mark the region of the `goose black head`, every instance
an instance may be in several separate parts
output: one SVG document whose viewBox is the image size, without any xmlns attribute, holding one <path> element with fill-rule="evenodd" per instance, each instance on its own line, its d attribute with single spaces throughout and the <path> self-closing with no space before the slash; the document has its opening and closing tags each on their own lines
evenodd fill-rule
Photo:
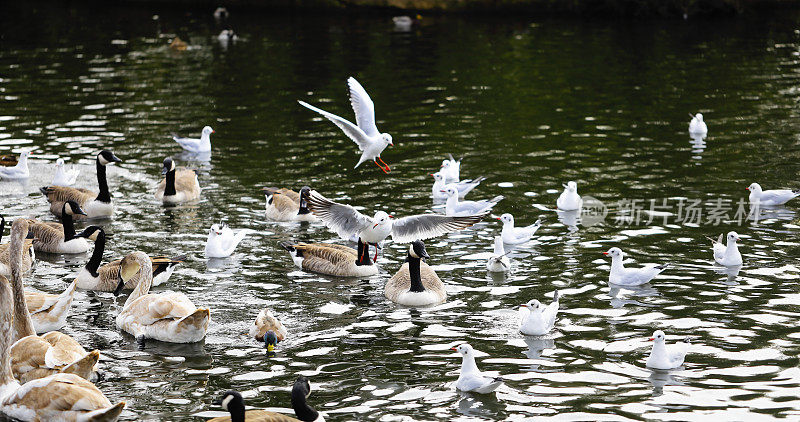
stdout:
<svg viewBox="0 0 800 422">
<path fill-rule="evenodd" d="M 72 200 L 69 200 L 63 204 L 62 209 L 62 215 L 82 215 L 86 216 L 87 215 L 81 208 L 78 203 Z"/>
<path fill-rule="evenodd" d="M 175 171 L 175 166 L 174 162 L 171 157 L 164 158 L 162 170 L 162 175 L 166 174 L 171 171 Z"/>
<path fill-rule="evenodd" d="M 221 406 L 222 408 L 230 413 L 232 421 L 245 420 L 245 409 L 244 400 L 240 393 L 233 390 L 229 390 L 212 403 L 212 404 Z"/>
<path fill-rule="evenodd" d="M 114 153 L 109 150 L 102 150 L 97 156 L 97 161 L 104 166 L 113 163 L 121 162 L 122 160 L 115 156 Z"/>
<path fill-rule="evenodd" d="M 95 241 L 101 233 L 104 235 L 104 230 L 99 226 L 93 225 L 87 227 L 80 233 L 76 236 L 86 238 Z"/>
<path fill-rule="evenodd" d="M 310 195 L 311 188 L 308 186 L 303 186 L 300 190 L 300 197 L 299 210 L 298 214 L 307 214 L 311 212 L 308 208 L 308 204 L 307 200 Z"/>
<path fill-rule="evenodd" d="M 306 400 L 311 393 L 311 385 L 307 378 L 303 376 L 299 376 L 294 383 L 291 394 L 291 400 L 292 406 L 298 419 L 302 421 L 315 421 L 320 416 L 318 412 L 310 406 L 308 405 Z"/>
<path fill-rule="evenodd" d="M 410 257 L 415 258 L 427 259 L 430 258 L 426 251 L 424 243 L 420 240 L 415 240 L 410 244 L 408 253 Z"/>
<path fill-rule="evenodd" d="M 277 345 L 278 341 L 277 336 L 274 331 L 268 330 L 264 336 L 264 342 L 268 353 L 274 353 L 274 350 Z"/>
</svg>

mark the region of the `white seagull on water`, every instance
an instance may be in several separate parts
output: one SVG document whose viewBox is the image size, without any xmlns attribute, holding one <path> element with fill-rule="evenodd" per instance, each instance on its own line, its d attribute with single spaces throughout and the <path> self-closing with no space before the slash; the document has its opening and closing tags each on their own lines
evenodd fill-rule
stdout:
<svg viewBox="0 0 800 422">
<path fill-rule="evenodd" d="M 745 188 L 750 191 L 749 198 L 750 203 L 763 206 L 771 206 L 782 205 L 794 198 L 800 196 L 800 190 L 778 189 L 780 190 L 769 190 L 763 191 L 759 183 L 752 183 L 749 187 Z"/>
<path fill-rule="evenodd" d="M 449 184 L 443 191 L 447 197 L 446 207 L 445 208 L 447 216 L 466 216 L 487 213 L 498 203 L 505 198 L 501 195 L 497 196 L 494 198 L 489 200 L 467 201 L 459 201 L 459 192 L 455 186 L 455 184 Z"/>
<path fill-rule="evenodd" d="M 689 114 L 692 119 L 689 125 L 689 130 L 690 134 L 705 135 L 708 131 L 706 123 L 703 120 L 703 116 L 700 112 L 693 116 L 690 112 Z"/>
<path fill-rule="evenodd" d="M 23 179 L 28 178 L 30 174 L 27 163 L 27 159 L 31 154 L 30 152 L 26 151 L 20 154 L 18 161 L 16 165 L 12 167 L 0 167 L 0 177 L 10 179 Z"/>
<path fill-rule="evenodd" d="M 525 227 L 514 227 L 514 218 L 511 214 L 505 213 L 498 218 L 503 224 L 501 235 L 504 243 L 511 245 L 516 245 L 525 243 L 531 240 L 532 237 L 541 225 L 541 220 L 537 219 L 535 223 Z"/>
<path fill-rule="evenodd" d="M 609 283 L 621 286 L 638 286 L 646 283 L 650 281 L 667 268 L 671 264 L 660 264 L 662 265 L 648 264 L 641 268 L 625 268 L 623 265 L 623 252 L 619 247 L 614 247 L 602 253 L 612 257 L 612 263 L 609 278 Z"/>
<path fill-rule="evenodd" d="M 434 183 L 432 189 L 434 199 L 440 200 L 444 200 L 448 198 L 445 189 L 449 186 L 446 182 L 446 178 L 441 171 L 439 172 L 429 174 L 434 177 Z M 486 178 L 481 176 L 475 179 L 469 179 L 462 181 L 453 183 L 459 194 L 459 198 L 464 198 L 467 193 L 468 193 L 480 184 Z"/>
<path fill-rule="evenodd" d="M 493 272 L 506 272 L 510 270 L 510 260 L 504 250 L 503 242 L 501 236 L 495 236 L 494 243 L 494 253 L 488 258 L 486 266 L 488 271 Z"/>
<path fill-rule="evenodd" d="M 557 200 L 557 208 L 561 210 L 568 211 L 580 210 L 583 202 L 581 197 L 577 192 L 577 184 L 573 181 L 569 181 L 568 183 L 563 185 L 565 189 Z"/>
<path fill-rule="evenodd" d="M 221 223 L 219 224 L 213 224 L 210 229 L 205 249 L 205 255 L 209 258 L 225 258 L 231 255 L 235 249 L 248 233 L 253 231 L 248 229 L 243 229 L 236 233 L 226 224 Z"/>
<path fill-rule="evenodd" d="M 180 137 L 176 134 L 173 134 L 173 140 L 177 142 L 183 149 L 193 153 L 205 153 L 211 151 L 210 135 L 216 132 L 209 126 L 205 126 L 202 130 L 200 139 Z"/>
<path fill-rule="evenodd" d="M 441 169 L 440 171 L 445 177 L 446 182 L 450 183 L 459 182 L 460 180 L 460 169 L 461 159 L 455 160 L 452 154 L 448 154 L 449 159 L 442 160 Z"/>
<path fill-rule="evenodd" d="M 376 127 L 375 118 L 374 104 L 365 90 L 354 78 L 350 77 L 348 81 L 350 101 L 355 113 L 357 125 L 341 117 L 320 109 L 302 101 L 297 101 L 302 105 L 320 114 L 328 119 L 341 129 L 344 133 L 356 143 L 362 153 L 358 162 L 354 168 L 358 167 L 366 161 L 373 161 L 385 174 L 391 171 L 388 165 L 382 160 L 380 156 L 387 146 L 393 146 L 392 136 L 387 133 L 380 133 Z"/>
<path fill-rule="evenodd" d="M 56 166 L 56 172 L 51 183 L 52 186 L 72 186 L 77 180 L 80 170 L 74 168 L 74 167 L 68 170 L 65 168 L 65 164 L 63 158 L 58 158 Z"/>
<path fill-rule="evenodd" d="M 492 392 L 498 388 L 503 382 L 501 378 L 483 375 L 476 365 L 475 359 L 474 350 L 470 345 L 466 343 L 450 349 L 459 352 L 462 356 L 462 365 L 458 379 L 456 383 L 456 388 L 461 391 L 468 392 L 473 392 L 483 394 L 487 394 Z"/>
<path fill-rule="evenodd" d="M 727 234 L 727 243 L 723 245 L 723 236 L 721 233 L 718 240 L 711 238 L 707 238 L 712 241 L 713 253 L 715 262 L 725 267 L 739 266 L 743 264 L 742 256 L 738 249 L 737 243 L 740 239 L 737 233 L 732 231 Z"/>
<path fill-rule="evenodd" d="M 549 305 L 545 307 L 537 300 L 532 300 L 520 307 L 520 332 L 525 335 L 531 335 L 538 336 L 547 334 L 553 329 L 558 311 L 559 307 L 559 293 L 556 289 L 553 300 Z"/>
<path fill-rule="evenodd" d="M 665 333 L 658 329 L 649 340 L 654 342 L 649 356 L 646 362 L 646 366 L 650 368 L 662 370 L 668 370 L 677 368 L 683 365 L 685 357 L 688 351 L 689 342 L 676 343 L 667 347 L 665 340 Z"/>
</svg>

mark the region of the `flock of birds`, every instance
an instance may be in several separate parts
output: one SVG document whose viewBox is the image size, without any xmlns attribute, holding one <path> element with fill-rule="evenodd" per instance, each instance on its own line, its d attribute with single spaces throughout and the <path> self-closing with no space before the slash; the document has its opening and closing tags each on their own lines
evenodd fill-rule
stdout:
<svg viewBox="0 0 800 422">
<path fill-rule="evenodd" d="M 106 167 L 123 161 L 107 149 L 95 155 L 98 191 L 72 187 L 80 172 L 57 159 L 52 184 L 41 189 L 59 223 L 19 217 L 11 223 L 10 243 L 0 244 L 0 404 L 0 413 L 22 420 L 117 420 L 126 403 L 112 404 L 94 384 L 100 353 L 96 350 L 88 352 L 75 340 L 59 331 L 65 325 L 76 289 L 121 293 L 131 291 L 116 318 L 116 326 L 142 343 L 150 339 L 175 343 L 193 343 L 205 339 L 211 317 L 210 308 L 196 305 L 182 292 L 150 293 L 151 287 L 166 283 L 184 257 L 150 256 L 137 250 L 115 261 L 102 263 L 106 240 L 102 225 L 90 225 L 78 233 L 74 222 L 111 218 L 115 212 L 106 176 Z M 444 284 L 429 263 L 424 241 L 469 227 L 483 220 L 503 199 L 464 200 L 486 178 L 460 180 L 461 161 L 449 156 L 433 174 L 432 198 L 445 201 L 444 214 L 428 213 L 397 218 L 381 210 L 366 216 L 350 205 L 336 202 L 305 185 L 297 192 L 288 188 L 265 187 L 266 217 L 272 221 L 320 222 L 345 240 L 356 244 L 355 248 L 333 243 L 280 242 L 296 266 L 306 271 L 337 277 L 363 277 L 379 273 L 375 263 L 384 242 L 390 235 L 395 243 L 407 243 L 406 260 L 384 286 L 385 298 L 403 306 L 420 307 L 443 303 L 448 295 Z M 299 100 L 299 104 L 331 121 L 355 142 L 362 154 L 355 166 L 371 161 L 387 175 L 392 170 L 381 158 L 382 151 L 393 145 L 392 136 L 377 129 L 373 102 L 361 84 L 352 77 L 346 80 L 356 123 Z M 36 252 L 67 254 L 87 253 L 93 247 L 92 256 L 61 295 L 24 291 L 24 276 L 32 271 Z M 153 197 L 167 206 L 198 200 L 202 190 L 194 170 L 177 167 L 173 158 L 163 159 L 162 178 Z M 523 227 L 516 226 L 513 214 L 501 214 L 502 229 L 495 237 L 486 267 L 489 272 L 507 272 L 512 268 L 507 249 L 531 241 L 542 221 Z M 556 324 L 560 296 L 557 290 L 549 306 L 532 299 L 520 307 L 519 332 L 536 337 L 550 333 Z M 486 375 L 477 368 L 475 350 L 467 343 L 452 349 L 462 355 L 462 365 L 455 387 L 463 392 L 492 393 L 503 383 L 502 379 Z M 668 268 L 669 264 L 624 267 L 624 251 L 615 246 L 603 253 L 612 258 L 608 282 L 622 287 L 646 284 Z M 651 338 L 654 342 L 646 366 L 666 371 L 682 365 L 689 345 L 685 341 L 668 346 L 663 331 L 656 331 Z M 210 227 L 204 253 L 210 258 L 230 257 L 249 230 L 235 231 L 221 222 Z M 272 352 L 288 334 L 282 323 L 266 308 L 254 320 L 248 334 Z M 212 420 L 298 420 L 280 414 L 259 410 L 246 410 L 240 393 L 228 390 L 218 402 L 231 416 Z M 743 265 L 735 231 L 712 241 L 714 262 L 724 266 Z M 291 397 L 296 416 L 305 422 L 325 419 L 305 401 L 311 390 L 309 381 L 301 375 L 293 385 Z M 800 191 L 763 189 L 755 182 L 748 187 L 751 203 L 765 206 L 780 205 L 800 195 Z M 211 153 L 212 127 L 205 126 L 199 138 L 173 137 L 181 148 L 192 153 Z M 575 181 L 569 181 L 555 203 L 559 210 L 580 213 L 583 204 Z M 0 177 L 14 179 L 28 178 L 28 152 L 22 152 L 13 166 L 0 167 Z M 705 135 L 707 126 L 699 112 L 690 122 L 689 132 Z M 0 240 L 7 221 L 0 216 Z"/>
</svg>

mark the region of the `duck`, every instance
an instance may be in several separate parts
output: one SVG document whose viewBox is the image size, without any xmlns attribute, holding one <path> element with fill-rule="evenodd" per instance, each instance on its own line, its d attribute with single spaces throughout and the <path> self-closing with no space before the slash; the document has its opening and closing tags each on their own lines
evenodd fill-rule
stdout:
<svg viewBox="0 0 800 422">
<path fill-rule="evenodd" d="M 306 198 L 312 189 L 308 186 L 304 186 L 300 189 L 299 193 L 287 188 L 276 188 L 266 187 L 262 189 L 266 196 L 266 218 L 273 221 L 315 222 L 319 219 L 309 210 Z"/>
<path fill-rule="evenodd" d="M 65 167 L 65 163 L 62 158 L 58 158 L 56 164 L 56 171 L 54 175 L 53 179 L 51 183 L 52 186 L 71 186 L 75 184 L 80 173 L 80 170 L 74 168 L 74 167 L 68 170 Z"/>
<path fill-rule="evenodd" d="M 712 246 L 714 259 L 717 264 L 728 267 L 739 266 L 743 264 L 741 253 L 739 252 L 737 243 L 740 239 L 737 233 L 732 231 L 727 234 L 727 243 L 723 245 L 723 234 L 721 234 L 717 240 L 711 238 L 707 238 L 712 241 Z"/>
<path fill-rule="evenodd" d="M 215 131 L 209 126 L 204 126 L 201 132 L 201 136 L 199 139 L 195 138 L 191 138 L 181 137 L 176 134 L 173 134 L 173 140 L 179 144 L 183 149 L 192 153 L 206 153 L 211 152 L 211 144 L 210 137 Z"/>
<path fill-rule="evenodd" d="M 520 332 L 525 335 L 540 336 L 549 333 L 554 327 L 559 307 L 559 293 L 556 289 L 553 300 L 548 306 L 544 307 L 539 301 L 534 299 L 520 306 Z"/>
<path fill-rule="evenodd" d="M 416 240 L 409 245 L 406 261 L 399 270 L 385 285 L 384 294 L 387 299 L 399 304 L 409 306 L 426 306 L 440 303 L 446 301 L 446 291 L 445 286 L 431 267 L 422 260 L 430 258 L 426 251 L 424 243 L 420 240 Z"/>
<path fill-rule="evenodd" d="M 649 282 L 671 265 L 669 263 L 657 265 L 653 264 L 649 264 L 639 268 L 624 268 L 623 263 L 624 255 L 622 250 L 617 247 L 612 247 L 607 252 L 603 252 L 604 255 L 611 256 L 612 260 L 611 269 L 609 275 L 609 283 L 621 286 L 638 286 Z"/>
<path fill-rule="evenodd" d="M 21 153 L 19 157 L 18 162 L 12 167 L 4 167 L 0 166 L 0 177 L 7 179 L 24 179 L 29 178 L 30 175 L 27 163 L 27 158 L 33 154 L 27 151 Z"/>
<path fill-rule="evenodd" d="M 459 352 L 462 356 L 462 364 L 459 376 L 456 385 L 457 390 L 482 394 L 488 394 L 495 391 L 503 383 L 502 378 L 486 376 L 478 369 L 475 360 L 474 350 L 470 345 L 465 343 L 450 349 Z"/>
<path fill-rule="evenodd" d="M 563 185 L 564 190 L 557 200 L 557 209 L 565 211 L 570 211 L 581 210 L 583 201 L 577 191 L 577 183 L 573 181 L 569 181 L 568 183 Z"/>
<path fill-rule="evenodd" d="M 176 51 L 183 51 L 187 50 L 188 46 L 188 44 L 177 36 L 170 42 L 169 46 L 170 48 Z"/>
<path fill-rule="evenodd" d="M 365 253 L 366 245 L 359 241 L 359 251 L 345 246 L 327 243 L 318 243 L 312 244 L 283 242 L 279 244 L 288 251 L 295 265 L 306 271 L 333 276 L 348 277 L 364 277 L 378 274 L 378 269 L 370 258 L 369 253 Z"/>
<path fill-rule="evenodd" d="M 445 177 L 445 181 L 448 183 L 458 183 L 460 180 L 460 171 L 461 159 L 454 159 L 453 155 L 448 153 L 448 159 L 443 160 L 440 168 L 440 172 L 442 172 Z"/>
<path fill-rule="evenodd" d="M 705 135 L 708 131 L 707 126 L 703 119 L 703 115 L 701 113 L 697 113 L 693 115 L 689 113 L 691 120 L 689 124 L 689 132 L 692 134 L 696 134 Z"/>
<path fill-rule="evenodd" d="M 432 187 L 432 192 L 434 200 L 446 200 L 448 197 L 445 191 L 446 187 L 448 186 L 445 181 L 445 177 L 441 171 L 429 174 L 434 178 L 434 183 Z M 454 183 L 453 184 L 459 195 L 459 199 L 463 199 L 467 193 L 468 193 L 478 186 L 486 178 L 482 176 L 475 179 L 468 179 Z"/>
<path fill-rule="evenodd" d="M 759 183 L 752 183 L 749 187 L 745 188 L 750 192 L 749 197 L 749 201 L 751 204 L 763 206 L 773 206 L 782 205 L 786 203 L 790 200 L 800 196 L 800 190 L 791 190 L 787 189 L 769 190 L 764 191 Z"/>
<path fill-rule="evenodd" d="M 90 244 L 85 236 L 83 238 L 83 232 L 76 234 L 74 226 L 73 215 L 87 215 L 75 201 L 69 200 L 62 205 L 61 219 L 62 223 L 42 222 L 35 220 L 30 220 L 29 230 L 34 234 L 33 249 L 39 252 L 69 254 L 78 254 L 83 253 L 89 250 Z M 93 236 L 90 240 L 94 240 Z"/>
<path fill-rule="evenodd" d="M 124 258 L 120 264 L 119 273 L 119 283 L 114 293 L 118 295 L 127 283 L 136 275 L 140 275 L 140 279 L 126 301 L 122 309 L 115 319 L 118 328 L 134 336 L 141 346 L 147 338 L 172 343 L 196 343 L 205 338 L 210 320 L 210 309 L 206 307 L 197 308 L 185 294 L 178 292 L 149 293 L 153 280 L 153 268 L 151 260 L 144 252 L 136 251 Z"/>
<path fill-rule="evenodd" d="M 441 191 L 446 195 L 447 199 L 445 207 L 445 215 L 453 217 L 477 215 L 487 213 L 498 203 L 504 199 L 503 195 L 499 195 L 489 200 L 467 201 L 459 201 L 459 192 L 455 184 L 451 184 Z"/>
<path fill-rule="evenodd" d="M 87 379 L 92 378 L 96 373 L 96 366 L 100 356 L 97 350 L 89 353 L 68 335 L 55 331 L 51 331 L 40 337 L 37 333 L 35 321 L 29 310 L 37 305 L 29 303 L 31 296 L 24 291 L 22 276 L 17 270 L 12 273 L 10 286 L 13 292 L 13 321 L 10 334 L 13 342 L 8 353 L 2 355 L 11 357 L 11 369 L 16 379 L 25 382 L 58 373 L 71 373 Z M 23 219 L 17 219 L 12 226 L 12 265 L 18 269 L 23 255 L 24 239 L 28 223 Z M 9 284 L 6 279 L 1 276 L 0 284 Z"/>
<path fill-rule="evenodd" d="M 112 292 L 118 287 L 118 276 L 122 259 L 115 260 L 101 266 L 106 243 L 104 230 L 98 226 L 88 226 L 81 235 L 88 238 L 94 238 L 95 245 L 92 255 L 87 263 L 76 277 L 78 288 L 86 290 Z M 153 273 L 152 285 L 157 286 L 167 282 L 179 264 L 185 261 L 186 257 L 182 255 L 174 257 L 160 256 L 150 257 Z M 124 290 L 132 290 L 138 283 L 141 276 L 137 274 L 127 281 L 124 286 Z"/>
<path fill-rule="evenodd" d="M 298 419 L 278 413 L 264 410 L 255 409 L 245 410 L 244 399 L 238 391 L 232 390 L 227 391 L 218 399 L 214 403 L 230 413 L 230 416 L 219 417 L 208 420 L 208 422 L 322 422 L 325 420 L 323 415 L 308 405 L 307 399 L 310 394 L 311 390 L 310 384 L 305 376 L 300 376 L 294 383 L 291 394 L 291 398 L 292 406 Z"/>
<path fill-rule="evenodd" d="M 273 316 L 271 312 L 268 308 L 264 308 L 259 313 L 249 331 L 249 336 L 260 342 L 265 342 L 269 352 L 272 352 L 277 342 L 284 340 L 288 334 L 287 330 L 279 320 Z M 274 344 L 266 338 L 270 332 L 275 336 Z"/>
<path fill-rule="evenodd" d="M 683 365 L 688 349 L 689 345 L 688 341 L 677 343 L 667 347 L 665 340 L 665 333 L 658 329 L 649 340 L 654 342 L 651 351 L 646 362 L 647 367 L 660 370 L 668 370 L 677 368 Z"/>
<path fill-rule="evenodd" d="M 183 168 L 176 168 L 174 161 L 171 157 L 164 158 L 162 173 L 165 177 L 158 186 L 155 195 L 156 200 L 162 201 L 166 205 L 172 205 L 197 200 L 200 194 L 201 189 L 199 185 L 197 174 L 194 170 Z"/>
<path fill-rule="evenodd" d="M 542 223 L 540 219 L 537 219 L 536 222 L 528 226 L 522 227 L 514 227 L 515 221 L 513 215 L 506 213 L 497 219 L 503 223 L 503 226 L 501 236 L 504 243 L 510 245 L 517 245 L 525 243 L 531 240 L 536 231 L 541 227 Z"/>
<path fill-rule="evenodd" d="M 494 253 L 488 258 L 486 266 L 488 271 L 493 272 L 506 272 L 510 270 L 511 264 L 510 260 L 504 250 L 502 236 L 495 236 L 494 241 Z"/>
<path fill-rule="evenodd" d="M 91 382 L 73 373 L 57 373 L 21 384 L 14 376 L 9 360 L 12 355 L 12 343 L 15 332 L 13 327 L 19 301 L 15 301 L 10 284 L 5 277 L 0 277 L 0 354 L 4 361 L 0 366 L 0 414 L 15 420 L 28 421 L 78 420 L 87 421 L 116 421 L 125 406 L 125 401 L 112 405 L 108 398 Z M 16 256 L 19 263 L 22 243 L 20 235 Z M 21 279 L 17 290 L 22 290 Z M 32 329 L 28 320 L 28 328 Z"/>
<path fill-rule="evenodd" d="M 210 227 L 205 249 L 205 254 L 207 258 L 225 258 L 231 255 L 235 249 L 248 233 L 253 231 L 248 229 L 243 229 L 234 234 L 233 230 L 224 223 L 219 224 L 214 224 Z"/>
<path fill-rule="evenodd" d="M 98 193 L 86 189 L 63 186 L 47 186 L 40 189 L 50 203 L 50 211 L 55 215 L 59 217 L 63 208 L 63 203 L 71 200 L 77 203 L 86 214 L 85 217 L 78 215 L 72 215 L 76 219 L 109 217 L 113 215 L 114 208 L 107 181 L 106 172 L 106 166 L 123 161 L 108 150 L 104 150 L 96 155 L 96 166 L 97 178 L 99 189 Z"/>
<path fill-rule="evenodd" d="M 24 248 L 27 253 L 23 254 L 22 269 L 22 273 L 26 274 L 30 272 L 35 261 L 35 252 L 33 246 L 34 239 L 30 238 L 26 238 L 24 241 Z M 0 244 L 0 275 L 8 277 L 11 277 L 10 256 L 10 243 Z M 0 240 L 2 240 L 4 230 L 6 223 L 4 216 L 0 215 Z"/>
</svg>

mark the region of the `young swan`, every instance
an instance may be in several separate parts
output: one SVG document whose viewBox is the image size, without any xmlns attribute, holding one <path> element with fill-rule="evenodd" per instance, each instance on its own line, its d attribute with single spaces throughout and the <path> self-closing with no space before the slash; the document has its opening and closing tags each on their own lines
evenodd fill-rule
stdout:
<svg viewBox="0 0 800 422">
<path fill-rule="evenodd" d="M 504 250 L 503 242 L 501 236 L 495 236 L 494 245 L 494 253 L 487 259 L 487 270 L 491 272 L 506 272 L 510 270 L 510 260 Z"/>
<path fill-rule="evenodd" d="M 655 342 L 654 343 L 646 363 L 647 367 L 655 369 L 664 370 L 674 369 L 680 367 L 683 363 L 688 350 L 689 342 L 677 343 L 668 347 L 665 342 L 665 335 L 663 331 L 658 330 L 653 333 L 653 337 L 648 340 Z"/>
<path fill-rule="evenodd" d="M 152 264 L 150 259 L 144 252 L 136 251 L 123 259 L 120 265 L 118 286 L 114 294 L 119 294 L 127 282 L 140 272 L 140 280 L 126 301 L 122 309 L 115 319 L 118 328 L 136 337 L 137 341 L 142 344 L 146 338 L 172 343 L 192 343 L 201 341 L 206 335 L 210 318 L 210 309 L 204 307 L 198 308 L 182 293 L 177 292 L 149 293 L 152 282 Z"/>
<path fill-rule="evenodd" d="M 709 238 L 712 242 L 713 254 L 715 262 L 724 266 L 739 266 L 743 264 L 742 256 L 738 249 L 737 243 L 740 239 L 737 233 L 732 231 L 727 234 L 727 244 L 722 244 L 723 236 L 721 233 L 718 240 L 716 240 Z"/>
<path fill-rule="evenodd" d="M 520 307 L 520 332 L 525 335 L 531 335 L 538 336 L 547 334 L 553 329 L 559 307 L 559 293 L 556 289 L 552 303 L 545 308 L 538 300 L 532 300 Z"/>
<path fill-rule="evenodd" d="M 24 251 L 21 269 L 22 273 L 27 273 L 31 271 L 35 258 L 35 252 L 33 246 L 33 239 L 28 238 L 24 240 Z M 10 243 L 0 244 L 0 276 L 11 277 L 10 254 Z M 6 222 L 5 218 L 0 214 L 0 239 L 1 241 Z M 26 237 L 30 237 L 31 233 Z"/>
<path fill-rule="evenodd" d="M 577 184 L 573 181 L 569 181 L 567 184 L 563 185 L 565 189 L 557 200 L 557 205 L 558 209 L 566 211 L 572 211 L 581 209 L 582 205 L 582 200 L 580 196 L 577 192 Z"/>
<path fill-rule="evenodd" d="M 525 227 L 514 227 L 514 218 L 511 214 L 505 213 L 499 219 L 503 224 L 503 226 L 501 234 L 503 242 L 510 245 L 516 245 L 525 243 L 531 240 L 536 231 L 541 227 L 541 220 L 537 219 L 535 223 Z"/>
<path fill-rule="evenodd" d="M 446 291 L 444 285 L 432 268 L 421 260 L 430 258 L 426 251 L 424 243 L 419 240 L 410 243 L 406 261 L 399 270 L 386 284 L 384 293 L 388 299 L 399 304 L 409 306 L 425 306 L 440 303 L 446 300 Z"/>
<path fill-rule="evenodd" d="M 638 286 L 646 283 L 650 281 L 671 265 L 669 264 L 660 264 L 662 265 L 649 264 L 641 268 L 625 268 L 623 265 L 623 253 L 620 248 L 614 247 L 602 254 L 611 256 L 612 260 L 611 270 L 609 276 L 609 283 L 622 286 Z"/>
<path fill-rule="evenodd" d="M 176 168 L 175 164 L 171 157 L 166 157 L 163 162 L 162 172 L 165 176 L 157 188 L 155 195 L 156 200 L 162 201 L 166 205 L 171 205 L 178 204 L 195 200 L 199 198 L 201 189 L 195 171 L 184 168 Z"/>
<path fill-rule="evenodd" d="M 491 377 L 483 375 L 476 365 L 473 347 L 468 344 L 463 344 L 455 348 L 450 348 L 462 354 L 462 365 L 459 377 L 456 383 L 456 388 L 461 391 L 468 392 L 473 392 L 483 394 L 487 394 L 496 390 L 503 382 L 501 378 L 497 377 Z"/>
<path fill-rule="evenodd" d="M 768 190 L 764 191 L 758 183 L 753 183 L 746 189 L 750 191 L 749 198 L 749 202 L 752 204 L 764 206 L 775 206 L 782 205 L 794 198 L 800 196 L 800 190 L 778 189 L 780 190 Z"/>
</svg>

